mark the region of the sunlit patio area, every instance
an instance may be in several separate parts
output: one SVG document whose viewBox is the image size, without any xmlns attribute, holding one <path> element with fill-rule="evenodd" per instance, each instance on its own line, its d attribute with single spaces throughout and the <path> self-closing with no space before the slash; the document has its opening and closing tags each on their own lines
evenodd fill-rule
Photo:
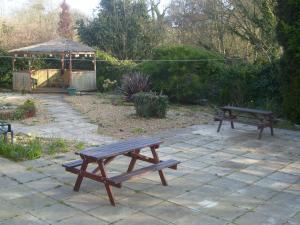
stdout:
<svg viewBox="0 0 300 225">
<path fill-rule="evenodd" d="M 161 159 L 175 159 L 181 161 L 177 171 L 164 170 L 169 186 L 161 186 L 158 174 L 154 173 L 124 183 L 122 189 L 112 188 L 116 198 L 116 208 L 110 205 L 103 185 L 85 178 L 79 192 L 73 192 L 73 185 L 77 177 L 67 172 L 60 166 L 63 162 L 77 158 L 73 152 L 21 163 L 16 163 L 1 158 L 0 199 L 0 212 L 1 224 L 13 225 L 20 224 L 34 225 L 39 224 L 96 224 L 182 224 L 221 225 L 227 224 L 234 225 L 268 224 L 277 225 L 300 224 L 300 184 L 299 180 L 300 172 L 300 134 L 296 132 L 277 129 L 274 138 L 266 132 L 262 140 L 257 140 L 257 133 L 254 127 L 240 124 L 233 130 L 225 123 L 220 133 L 216 133 L 216 124 L 195 126 L 161 133 L 156 136 L 163 139 L 164 143 L 158 151 Z M 127 158 L 116 159 L 109 167 L 109 175 L 126 171 L 128 163 Z"/>
</svg>

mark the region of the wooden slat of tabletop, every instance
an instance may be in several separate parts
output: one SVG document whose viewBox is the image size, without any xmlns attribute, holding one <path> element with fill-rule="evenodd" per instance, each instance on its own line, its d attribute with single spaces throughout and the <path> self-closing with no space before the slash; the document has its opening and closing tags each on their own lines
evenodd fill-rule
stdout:
<svg viewBox="0 0 300 225">
<path fill-rule="evenodd" d="M 138 138 L 134 139 L 131 139 L 124 141 L 119 142 L 110 144 L 108 145 L 97 147 L 88 148 L 84 150 L 79 153 L 80 155 L 94 158 L 98 159 L 102 159 L 106 158 L 123 154 L 131 151 L 137 149 L 141 149 L 147 147 L 161 144 L 163 142 L 159 139 L 153 138 Z"/>
<path fill-rule="evenodd" d="M 223 110 L 231 110 L 236 111 L 249 113 L 253 113 L 267 115 L 271 115 L 274 113 L 270 111 L 269 111 L 254 109 L 245 108 L 239 107 L 229 106 L 225 106 L 220 108 Z"/>
</svg>

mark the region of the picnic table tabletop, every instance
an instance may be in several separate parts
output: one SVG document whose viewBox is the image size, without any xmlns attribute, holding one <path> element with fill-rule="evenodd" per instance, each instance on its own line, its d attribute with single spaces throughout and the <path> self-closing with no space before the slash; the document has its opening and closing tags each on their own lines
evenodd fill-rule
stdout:
<svg viewBox="0 0 300 225">
<path fill-rule="evenodd" d="M 241 107 L 229 106 L 225 106 L 220 108 L 223 110 L 229 110 L 243 112 L 248 113 L 252 113 L 266 115 L 273 115 L 273 112 L 271 111 L 257 109 L 253 109 Z"/>
<path fill-rule="evenodd" d="M 138 149 L 143 149 L 141 148 L 156 146 L 162 143 L 163 142 L 159 139 L 155 138 L 138 138 L 134 139 L 131 139 L 114 143 L 103 146 L 98 147 L 94 147 L 88 148 L 80 152 L 79 151 L 79 155 L 86 157 L 94 158 L 99 160 L 100 159 L 104 159 L 115 156 L 127 153 Z"/>
</svg>

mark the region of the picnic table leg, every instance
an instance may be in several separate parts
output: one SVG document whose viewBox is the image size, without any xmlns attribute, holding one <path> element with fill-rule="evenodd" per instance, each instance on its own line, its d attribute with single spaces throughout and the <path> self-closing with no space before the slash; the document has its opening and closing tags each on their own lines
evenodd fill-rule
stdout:
<svg viewBox="0 0 300 225">
<path fill-rule="evenodd" d="M 155 147 L 151 147 L 151 151 L 154 159 L 156 163 L 159 163 L 160 161 L 158 155 L 156 151 L 156 148 Z M 163 172 L 162 170 L 157 171 L 159 172 L 159 174 L 161 181 L 164 186 L 167 186 L 168 185 Z"/>
<path fill-rule="evenodd" d="M 80 172 L 78 175 L 74 188 L 74 191 L 79 191 L 83 178 L 83 172 L 85 172 L 88 166 L 88 161 L 84 159 L 83 158 L 83 162 L 81 167 Z"/>
<path fill-rule="evenodd" d="M 219 123 L 218 127 L 217 132 L 220 132 L 221 127 L 223 122 L 222 118 L 219 122 Z"/>
<path fill-rule="evenodd" d="M 109 157 L 109 158 L 105 160 L 103 164 L 106 165 L 110 163 L 115 157 L 116 156 L 112 157 Z M 99 166 L 93 170 L 92 173 L 95 174 L 99 171 L 100 171 Z"/>
<path fill-rule="evenodd" d="M 231 109 L 229 112 L 229 116 L 231 124 L 231 128 L 234 129 L 233 117 L 232 116 L 232 112 Z"/>
<path fill-rule="evenodd" d="M 137 160 L 137 158 L 133 157 L 132 158 L 129 165 L 127 172 L 131 172 L 133 170 Z M 136 151 L 134 152 L 138 154 L 140 153 L 140 150 L 138 150 Z"/>
<path fill-rule="evenodd" d="M 270 126 L 271 131 L 271 135 L 274 136 L 274 132 L 273 125 L 272 122 Z"/>
<path fill-rule="evenodd" d="M 261 127 L 260 130 L 258 139 L 260 140 L 262 138 L 262 134 L 264 129 L 264 127 Z"/>
<path fill-rule="evenodd" d="M 234 123 L 232 119 L 231 120 L 231 128 L 234 129 L 235 127 L 234 128 Z"/>
<path fill-rule="evenodd" d="M 106 182 L 104 182 L 105 187 L 110 201 L 111 205 L 115 206 L 115 202 L 111 186 Z M 104 165 L 102 160 L 101 160 L 99 161 L 98 162 L 99 167 L 101 174 L 101 176 L 105 179 L 107 179 L 107 175 L 105 170 Z"/>
<path fill-rule="evenodd" d="M 269 117 L 270 124 L 271 136 L 274 136 L 273 121 L 273 118 L 271 117 Z"/>
</svg>

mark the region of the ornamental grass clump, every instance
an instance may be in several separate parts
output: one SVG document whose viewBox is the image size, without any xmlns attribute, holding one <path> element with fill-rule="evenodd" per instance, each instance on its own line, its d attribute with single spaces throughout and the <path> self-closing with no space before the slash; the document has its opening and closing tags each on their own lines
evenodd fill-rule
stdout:
<svg viewBox="0 0 300 225">
<path fill-rule="evenodd" d="M 159 94 L 159 95 L 153 92 L 147 92 L 149 93 L 141 92 L 133 95 L 135 109 L 138 116 L 148 118 L 152 117 L 157 118 L 165 118 L 167 112 L 168 104 L 168 97 L 165 95 Z"/>
<path fill-rule="evenodd" d="M 28 160 L 36 159 L 40 157 L 42 154 L 42 148 L 40 140 L 36 138 L 31 139 L 25 143 L 19 144 L 21 143 L 15 144 L 9 143 L 5 141 L 3 137 L 0 137 L 0 155 L 7 158 L 17 161 Z"/>
<path fill-rule="evenodd" d="M 150 80 L 148 75 L 143 74 L 139 72 L 133 72 L 125 75 L 124 74 L 121 80 L 121 90 L 124 96 L 126 101 L 132 101 L 133 99 L 133 95 L 140 92 L 149 92 L 150 90 Z"/>
</svg>

